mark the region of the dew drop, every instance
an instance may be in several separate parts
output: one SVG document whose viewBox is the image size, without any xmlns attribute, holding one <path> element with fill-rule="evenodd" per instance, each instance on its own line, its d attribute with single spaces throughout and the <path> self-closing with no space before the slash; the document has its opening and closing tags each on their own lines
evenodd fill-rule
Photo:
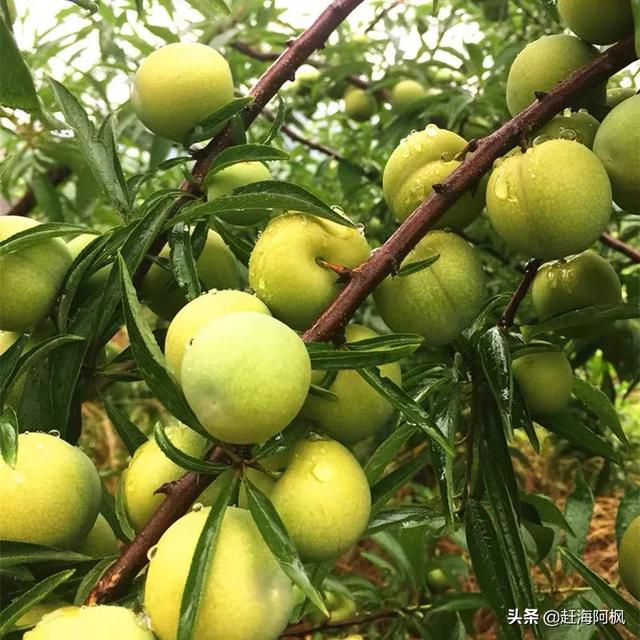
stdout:
<svg viewBox="0 0 640 640">
<path fill-rule="evenodd" d="M 496 181 L 494 188 L 494 192 L 496 197 L 500 200 L 506 200 L 509 195 L 509 188 L 507 180 L 504 173 L 499 175 Z"/>
<path fill-rule="evenodd" d="M 48 434 L 56 438 L 59 438 L 61 434 L 59 430 L 55 429 L 51 429 L 53 430 L 48 431 Z"/>
<path fill-rule="evenodd" d="M 560 138 L 566 140 L 574 141 L 578 139 L 579 135 L 577 131 L 569 128 L 566 129 L 562 128 L 560 134 Z"/>
<path fill-rule="evenodd" d="M 432 124 L 427 125 L 425 129 L 425 132 L 428 136 L 433 137 L 437 136 L 439 132 L 439 128 L 436 124 L 430 123 Z"/>
<path fill-rule="evenodd" d="M 443 152 L 442 154 L 441 152 L 440 159 L 444 162 L 450 162 L 455 158 L 452 154 L 447 152 Z"/>
<path fill-rule="evenodd" d="M 533 141 L 533 146 L 537 146 L 544 143 L 549 141 L 553 139 L 550 136 L 546 135 L 541 135 L 536 137 Z"/>
<path fill-rule="evenodd" d="M 154 544 L 148 551 L 146 555 L 148 560 L 151 561 L 153 560 L 157 552 L 158 546 Z"/>
<path fill-rule="evenodd" d="M 324 483 L 330 481 L 333 476 L 333 470 L 331 466 L 325 463 L 321 462 L 313 466 L 312 472 L 313 476 L 319 481 Z"/>
<path fill-rule="evenodd" d="M 200 512 L 203 508 L 203 504 L 198 502 L 195 502 L 191 508 L 192 513 L 193 512 Z"/>
</svg>

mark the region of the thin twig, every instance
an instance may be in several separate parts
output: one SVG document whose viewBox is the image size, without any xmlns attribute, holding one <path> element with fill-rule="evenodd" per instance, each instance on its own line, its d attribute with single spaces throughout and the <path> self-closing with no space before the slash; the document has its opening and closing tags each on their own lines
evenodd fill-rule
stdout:
<svg viewBox="0 0 640 640">
<path fill-rule="evenodd" d="M 381 20 L 391 11 L 398 6 L 402 4 L 405 0 L 394 0 L 391 4 L 386 7 L 381 9 L 374 17 L 371 22 L 367 27 L 363 33 L 367 34 L 372 31 L 378 23 Z"/>
<path fill-rule="evenodd" d="M 530 260 L 526 265 L 523 276 L 510 301 L 497 324 L 502 330 L 507 330 L 513 325 L 517 311 L 521 303 L 524 299 L 534 279 L 537 272 L 543 261 L 540 259 L 536 258 Z"/>
<path fill-rule="evenodd" d="M 640 263 L 640 250 L 607 233 L 603 233 L 600 239 L 602 243 L 617 251 L 618 252 L 623 254 L 630 258 L 635 263 Z"/>
</svg>

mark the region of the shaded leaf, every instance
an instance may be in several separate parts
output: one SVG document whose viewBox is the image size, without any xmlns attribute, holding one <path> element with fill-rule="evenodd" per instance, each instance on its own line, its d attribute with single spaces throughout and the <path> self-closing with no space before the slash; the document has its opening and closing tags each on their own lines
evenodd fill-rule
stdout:
<svg viewBox="0 0 640 640">
<path fill-rule="evenodd" d="M 242 111 L 253 101 L 253 97 L 248 96 L 235 99 L 202 120 L 188 133 L 184 141 L 185 146 L 189 146 L 197 142 L 209 139 L 215 136 L 229 120 Z"/>
<path fill-rule="evenodd" d="M 8 24 L 4 19 L 0 19 L 0 105 L 11 108 L 22 109 L 29 111 L 38 111 L 39 103 L 31 74 L 22 56 Z"/>
<path fill-rule="evenodd" d="M 618 438 L 623 443 L 628 445 L 628 440 L 622 427 L 616 410 L 609 398 L 601 391 L 587 382 L 577 377 L 574 380 L 573 394 L 585 405 L 586 408 L 597 416 L 602 425 L 608 427 Z"/>
<path fill-rule="evenodd" d="M 126 448 L 129 454 L 133 455 L 137 449 L 148 441 L 148 437 L 129 419 L 125 412 L 120 409 L 111 399 L 103 396 L 102 400 L 108 417 Z"/>
<path fill-rule="evenodd" d="M 11 407 L 7 407 L 0 416 L 0 452 L 5 464 L 14 469 L 17 462 L 18 450 L 18 436 L 19 430 L 18 419 L 15 410 Z"/>
</svg>

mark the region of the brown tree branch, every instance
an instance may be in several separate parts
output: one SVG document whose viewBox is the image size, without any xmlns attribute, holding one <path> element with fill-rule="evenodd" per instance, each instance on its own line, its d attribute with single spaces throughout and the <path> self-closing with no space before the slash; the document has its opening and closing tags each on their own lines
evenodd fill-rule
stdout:
<svg viewBox="0 0 640 640">
<path fill-rule="evenodd" d="M 6 215 L 25 216 L 34 208 L 37 203 L 35 193 L 32 187 L 29 187 L 22 197 L 12 206 L 6 211 L 0 215 Z M 69 167 L 63 166 L 57 166 L 48 170 L 46 175 L 52 185 L 56 186 L 66 181 L 72 175 L 72 171 Z"/>
<path fill-rule="evenodd" d="M 371 22 L 367 27 L 363 33 L 367 34 L 375 28 L 379 21 L 383 19 L 388 13 L 404 2 L 404 0 L 394 0 L 391 4 L 386 7 L 381 9 L 374 17 Z"/>
<path fill-rule="evenodd" d="M 605 232 L 600 238 L 601 242 L 618 252 L 623 254 L 630 258 L 635 263 L 640 263 L 640 250 Z"/>
<path fill-rule="evenodd" d="M 353 270 L 350 281 L 333 302 L 304 334 L 304 341 L 327 341 L 339 334 L 364 300 L 384 278 L 392 273 L 407 255 L 433 226 L 464 193 L 475 185 L 492 166 L 494 161 L 516 146 L 532 131 L 544 124 L 565 108 L 575 104 L 580 97 L 635 60 L 636 56 L 632 38 L 627 38 L 605 51 L 512 119 L 491 135 L 479 141 L 477 149 L 443 182 L 439 193 L 433 192 L 367 261 Z"/>
<path fill-rule="evenodd" d="M 508 329 L 513 325 L 517 311 L 521 303 L 524 299 L 533 281 L 538 270 L 543 262 L 541 259 L 536 258 L 530 260 L 526 265 L 523 276 L 510 301 L 503 313 L 498 323 L 499 327 L 504 330 Z"/>
</svg>

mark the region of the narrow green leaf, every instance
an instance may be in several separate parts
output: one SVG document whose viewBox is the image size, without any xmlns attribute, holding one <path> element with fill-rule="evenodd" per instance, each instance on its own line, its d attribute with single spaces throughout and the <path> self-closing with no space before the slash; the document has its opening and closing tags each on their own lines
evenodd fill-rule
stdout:
<svg viewBox="0 0 640 640">
<path fill-rule="evenodd" d="M 431 460 L 446 518 L 449 524 L 453 524 L 455 510 L 454 501 L 454 483 L 453 470 L 454 458 L 450 456 L 434 441 L 430 439 L 429 443 Z M 438 428 L 444 433 L 453 448 L 453 443 L 457 429 L 460 411 L 458 394 L 454 393 L 452 397 L 436 420 Z"/>
<path fill-rule="evenodd" d="M 581 555 L 585 545 L 594 507 L 594 497 L 591 489 L 585 479 L 580 467 L 576 467 L 575 488 L 569 496 L 565 505 L 565 518 L 574 533 L 574 538 L 567 538 L 566 545 L 568 549 L 577 555 Z"/>
<path fill-rule="evenodd" d="M 198 123 L 187 135 L 183 144 L 187 147 L 197 142 L 209 139 L 215 136 L 230 119 L 244 110 L 253 101 L 254 97 L 248 96 L 247 97 L 239 98 L 232 101 L 208 116 Z"/>
<path fill-rule="evenodd" d="M 277 454 L 288 450 L 297 442 L 305 438 L 308 434 L 311 428 L 308 422 L 299 420 L 295 420 L 282 431 L 262 444 L 256 445 L 252 448 L 252 456 L 258 459 Z"/>
<path fill-rule="evenodd" d="M 391 435 L 380 444 L 371 456 L 365 466 L 365 473 L 370 485 L 372 485 L 377 482 L 384 472 L 386 468 L 399 451 L 418 430 L 417 426 L 409 423 L 405 423 L 398 426 L 391 434 Z"/>
<path fill-rule="evenodd" d="M 608 427 L 617 437 L 622 443 L 628 446 L 628 440 L 621 424 L 616 410 L 609 398 L 601 391 L 584 380 L 577 377 L 574 380 L 573 393 L 584 405 L 588 410 L 595 414 L 604 427 Z"/>
<path fill-rule="evenodd" d="M 401 277 L 405 277 L 423 270 L 433 265 L 439 258 L 441 254 L 436 254 L 424 260 L 414 262 L 406 264 L 399 269 L 397 276 Z"/>
<path fill-rule="evenodd" d="M 337 395 L 329 390 L 317 385 L 311 384 L 309 388 L 309 394 L 316 397 L 321 398 L 328 401 L 337 402 L 339 399 Z"/>
<path fill-rule="evenodd" d="M 271 128 L 262 142 L 264 145 L 270 144 L 278 134 L 285 121 L 287 114 L 287 108 L 286 103 L 279 93 L 277 94 L 278 106 Z"/>
<path fill-rule="evenodd" d="M 0 409 L 4 404 L 7 387 L 19 365 L 21 354 L 23 349 L 29 338 L 27 335 L 21 335 L 4 353 L 0 354 Z"/>
<path fill-rule="evenodd" d="M 264 162 L 281 160 L 285 160 L 290 156 L 287 152 L 272 146 L 263 144 L 245 144 L 227 148 L 217 155 L 210 167 L 205 180 L 205 186 L 207 180 L 218 172 L 235 164 L 247 162 Z"/>
<path fill-rule="evenodd" d="M 127 473 L 125 469 L 121 476 L 116 489 L 115 502 L 115 513 L 119 529 L 125 538 L 125 541 L 132 541 L 135 537 L 136 533 L 130 521 L 125 504 L 124 491 L 124 486 Z"/>
<path fill-rule="evenodd" d="M 103 396 L 102 400 L 108 417 L 126 448 L 129 454 L 133 455 L 137 449 L 148 441 L 148 437 L 129 419 L 125 412 L 120 409 L 112 400 L 107 397 Z"/>
<path fill-rule="evenodd" d="M 619 504 L 616 519 L 616 541 L 618 548 L 622 537 L 633 520 L 640 515 L 640 486 L 634 486 L 626 489 L 625 493 Z"/>
<path fill-rule="evenodd" d="M 186 470 L 209 475 L 217 475 L 227 470 L 227 466 L 223 464 L 218 464 L 189 455 L 182 451 L 173 444 L 167 435 L 164 425 L 158 421 L 154 429 L 154 438 L 159 447 L 166 456 L 174 463 Z"/>
<path fill-rule="evenodd" d="M 575 534 L 569 523 L 558 506 L 554 503 L 545 495 L 533 493 L 522 493 L 521 500 L 534 508 L 542 521 L 556 526 L 568 532 L 571 536 L 575 537 Z"/>
<path fill-rule="evenodd" d="M 374 485 L 371 490 L 372 498 L 371 514 L 376 514 L 388 501 L 392 497 L 414 477 L 418 471 L 428 464 L 429 460 L 427 455 L 422 454 L 415 457 L 405 464 L 399 467 L 385 476 Z"/>
<path fill-rule="evenodd" d="M 114 562 L 114 557 L 107 557 L 96 563 L 94 567 L 87 572 L 78 586 L 74 600 L 74 606 L 82 606 L 88 596 L 103 574 Z"/>
<path fill-rule="evenodd" d="M 39 103 L 31 74 L 22 56 L 6 20 L 0 19 L 0 105 L 10 108 L 23 109 L 27 111 L 38 111 Z"/>
<path fill-rule="evenodd" d="M 170 257 L 171 268 L 178 285 L 182 290 L 188 302 L 198 297 L 202 292 L 198 275 L 196 260 L 193 249 L 192 240 L 188 227 L 183 223 L 178 223 L 173 228 L 169 235 Z"/>
<path fill-rule="evenodd" d="M 443 516 L 428 507 L 417 505 L 410 505 L 397 508 L 382 510 L 375 514 L 370 521 L 366 530 L 361 537 L 364 539 L 370 537 L 374 534 L 393 526 L 402 525 L 403 529 L 427 525 L 434 530 L 440 530 L 445 526 L 446 522 Z"/>
<path fill-rule="evenodd" d="M 95 559 L 88 556 L 72 551 L 60 549 L 27 543 L 10 541 L 2 541 L 2 552 L 0 555 L 0 568 L 4 569 L 18 565 L 48 562 L 58 562 L 70 564 L 90 561 Z"/>
<path fill-rule="evenodd" d="M 11 407 L 7 407 L 0 416 L 0 452 L 5 464 L 14 469 L 17 462 L 18 450 L 18 436 L 19 430 L 18 419 L 15 410 Z"/>
<path fill-rule="evenodd" d="M 321 596 L 312 584 L 300 559 L 296 548 L 289 536 L 284 525 L 275 508 L 267 496 L 256 486 L 245 477 L 244 481 L 247 493 L 249 509 L 264 540 L 278 561 L 281 567 L 286 574 L 324 615 L 329 615 Z"/>
<path fill-rule="evenodd" d="M 45 222 L 29 228 L 12 235 L 0 242 L 0 256 L 7 255 L 41 243 L 47 239 L 90 232 L 90 229 L 78 225 L 55 222 Z"/>
</svg>

